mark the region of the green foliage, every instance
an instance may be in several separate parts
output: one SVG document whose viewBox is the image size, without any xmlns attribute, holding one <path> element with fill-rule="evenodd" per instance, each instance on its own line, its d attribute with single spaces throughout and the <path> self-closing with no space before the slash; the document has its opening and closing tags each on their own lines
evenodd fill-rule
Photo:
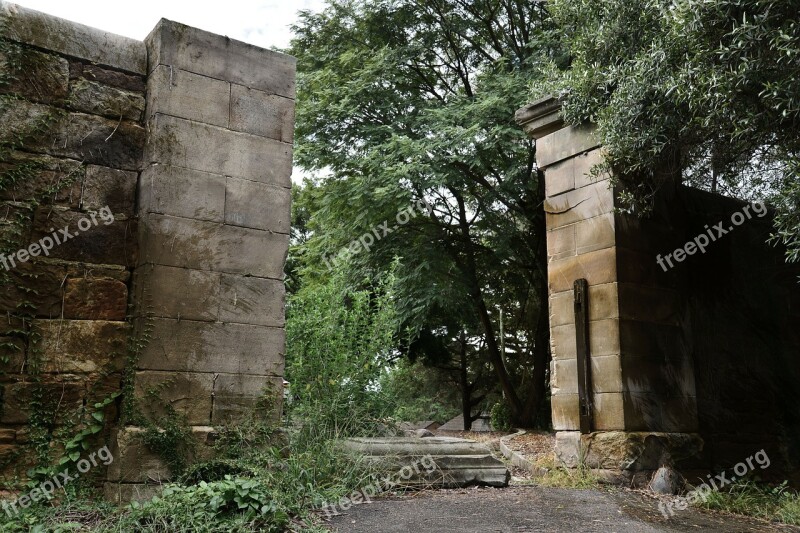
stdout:
<svg viewBox="0 0 800 533">
<path fill-rule="evenodd" d="M 102 401 L 95 403 L 92 410 L 87 410 L 84 419 L 80 425 L 82 429 L 65 442 L 63 456 L 53 465 L 48 464 L 35 467 L 27 472 L 29 479 L 28 488 L 32 489 L 36 487 L 42 482 L 55 476 L 60 472 L 77 470 L 77 464 L 84 452 L 89 451 L 93 443 L 93 437 L 103 431 L 105 424 L 105 409 L 116 400 L 120 393 L 113 393 Z"/>
<path fill-rule="evenodd" d="M 738 481 L 723 491 L 714 491 L 705 493 L 706 501 L 699 500 L 698 505 L 703 508 L 756 517 L 768 520 L 777 520 L 787 524 L 800 525 L 800 495 L 795 491 L 788 488 L 787 482 L 774 486 L 765 485 L 752 480 Z"/>
<path fill-rule="evenodd" d="M 380 390 L 384 392 L 386 399 L 391 401 L 394 406 L 393 417 L 399 421 L 412 422 L 430 420 L 443 423 L 460 414 L 461 410 L 457 386 L 443 370 L 426 366 L 420 362 L 412 363 L 404 358 L 388 372 L 381 377 Z"/>
<path fill-rule="evenodd" d="M 507 404 L 503 401 L 499 401 L 493 405 L 490 414 L 490 418 L 492 429 L 496 431 L 509 431 L 513 428 L 511 414 Z"/>
<path fill-rule="evenodd" d="M 290 416 L 313 428 L 315 432 L 328 433 L 331 438 L 379 432 L 389 411 L 376 385 L 389 360 L 395 356 L 392 349 L 394 336 L 398 327 L 394 301 L 394 276 L 390 272 L 374 283 L 367 282 L 362 290 L 350 289 L 345 282 L 343 270 L 337 270 L 326 283 L 306 285 L 289 300 L 287 307 L 287 378 L 292 384 L 293 401 L 286 406 Z"/>
<path fill-rule="evenodd" d="M 230 528 L 244 527 L 257 528 L 262 531 L 275 532 L 284 531 L 290 517 L 285 510 L 278 508 L 270 489 L 262 484 L 261 480 L 250 478 L 243 478 L 226 475 L 222 480 L 210 482 L 201 481 L 197 484 L 189 486 L 171 485 L 165 487 L 162 494 L 141 505 L 134 503 L 125 521 L 138 529 L 170 531 L 193 531 L 199 529 L 206 531 L 226 531 Z"/>
<path fill-rule="evenodd" d="M 309 232 L 302 246 L 291 251 L 301 258 L 303 279 L 325 279 L 328 275 L 323 257 L 335 256 L 352 242 L 386 222 L 391 230 L 350 260 L 349 285 L 356 286 L 395 264 L 397 311 L 406 339 L 398 339 L 397 347 L 402 352 L 424 332 L 437 337 L 439 345 L 450 349 L 465 331 L 473 348 L 469 352 L 471 374 L 488 361 L 518 417 L 531 422 L 544 389 L 549 342 L 546 321 L 546 273 L 543 186 L 534 164 L 534 145 L 513 121 L 514 112 L 528 101 L 528 89 L 549 59 L 557 62 L 560 56 L 542 3 L 481 0 L 475 2 L 394 0 L 332 1 L 321 14 L 303 13 L 290 52 L 298 58 L 297 165 L 324 175 L 311 186 L 304 216 Z M 396 224 L 398 212 L 424 201 L 431 207 L 405 224 Z M 498 310 L 505 311 L 508 350 L 504 363 L 498 336 Z M 436 360 L 437 355 L 420 350 L 419 357 Z"/>
<path fill-rule="evenodd" d="M 555 0 L 549 4 L 554 19 L 561 28 L 573 58 L 569 70 L 550 69 L 549 81 L 537 84 L 535 92 L 560 94 L 567 119 L 575 123 L 593 120 L 620 184 L 628 190 L 623 197 L 629 210 L 646 213 L 655 192 L 678 175 L 690 184 L 741 198 L 770 200 L 778 210 L 776 239 L 788 246 L 788 260 L 800 260 L 800 223 L 796 217 L 798 205 L 797 187 L 800 152 L 800 27 L 796 17 L 800 4 L 797 0 Z"/>
</svg>

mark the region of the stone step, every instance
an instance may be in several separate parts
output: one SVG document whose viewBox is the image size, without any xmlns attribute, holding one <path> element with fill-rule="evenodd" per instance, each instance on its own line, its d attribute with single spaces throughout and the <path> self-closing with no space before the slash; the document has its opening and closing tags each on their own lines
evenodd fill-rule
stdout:
<svg viewBox="0 0 800 533">
<path fill-rule="evenodd" d="M 387 474 L 395 486 L 414 488 L 453 488 L 477 485 L 499 487 L 507 486 L 510 479 L 510 473 L 504 464 L 493 456 L 486 445 L 464 439 L 436 437 L 432 438 L 365 438 L 351 439 L 345 442 L 345 448 L 364 457 L 366 461 L 380 463 L 379 469 Z"/>
</svg>

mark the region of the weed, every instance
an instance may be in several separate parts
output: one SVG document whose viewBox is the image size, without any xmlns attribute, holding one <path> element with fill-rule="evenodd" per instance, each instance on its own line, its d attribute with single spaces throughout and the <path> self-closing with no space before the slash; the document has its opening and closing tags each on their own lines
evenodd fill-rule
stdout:
<svg viewBox="0 0 800 533">
<path fill-rule="evenodd" d="M 708 509 L 755 517 L 770 520 L 776 519 L 788 524 L 800 525 L 800 494 L 787 487 L 787 482 L 774 486 L 759 483 L 753 480 L 738 481 L 724 491 L 717 491 L 709 492 L 705 500 L 698 503 L 700 507 Z"/>
</svg>

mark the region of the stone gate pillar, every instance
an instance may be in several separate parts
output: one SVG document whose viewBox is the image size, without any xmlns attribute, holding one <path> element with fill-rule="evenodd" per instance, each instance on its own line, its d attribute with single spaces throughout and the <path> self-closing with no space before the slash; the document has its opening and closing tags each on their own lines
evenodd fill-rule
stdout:
<svg viewBox="0 0 800 533">
<path fill-rule="evenodd" d="M 295 84 L 294 58 L 162 19 L 147 39 L 148 65 L 146 118 L 148 134 L 138 193 L 140 254 L 134 276 L 136 330 L 144 346 L 135 364 L 135 394 L 144 416 L 154 421 L 173 410 L 185 418 L 203 451 L 217 426 L 235 423 L 262 400 L 274 416 L 280 413 L 284 364 L 284 298 L 283 269 L 288 247 Z M 148 496 L 148 485 L 170 479 L 172 473 L 164 461 L 141 443 L 141 427 L 121 428 L 107 490 L 112 500 L 128 500 Z"/>
<path fill-rule="evenodd" d="M 697 415 L 694 375 L 690 352 L 684 348 L 685 336 L 679 322 L 681 301 L 671 278 L 657 267 L 656 254 L 651 252 L 656 234 L 640 220 L 615 212 L 616 189 L 611 186 L 608 175 L 592 176 L 591 169 L 603 159 L 592 125 L 566 126 L 561 118 L 559 101 L 548 97 L 517 111 L 516 120 L 537 143 L 537 163 L 545 175 L 550 328 L 553 360 L 551 366 L 552 414 L 558 457 L 571 468 L 581 463 L 605 471 L 614 478 L 641 481 L 655 468 L 694 456 L 703 445 L 696 433 Z M 588 280 L 589 358 L 589 379 L 593 406 L 591 431 L 581 434 L 580 425 L 573 283 L 578 279 Z"/>
</svg>

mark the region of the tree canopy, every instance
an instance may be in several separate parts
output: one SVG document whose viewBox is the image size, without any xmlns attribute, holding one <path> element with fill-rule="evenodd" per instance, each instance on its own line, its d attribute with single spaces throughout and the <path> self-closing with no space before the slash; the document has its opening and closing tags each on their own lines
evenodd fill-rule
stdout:
<svg viewBox="0 0 800 533">
<path fill-rule="evenodd" d="M 298 58 L 297 162 L 304 168 L 324 174 L 315 197 L 318 204 L 308 222 L 313 235 L 303 248 L 306 280 L 325 276 L 326 260 L 387 220 L 395 227 L 370 246 L 368 253 L 356 253 L 349 259 L 355 276 L 373 275 L 397 258 L 397 306 L 409 343 L 419 349 L 422 333 L 439 338 L 445 346 L 454 346 L 464 331 L 481 350 L 470 350 L 489 363 L 518 423 L 533 424 L 544 394 L 549 359 L 543 186 L 534 163 L 535 147 L 513 122 L 514 111 L 526 103 L 531 83 L 550 60 L 557 61 L 558 48 L 553 46 L 546 12 L 541 3 L 500 0 L 459 1 L 445 0 L 336 0 L 320 14 L 303 13 L 290 52 Z M 429 208 L 403 225 L 396 224 L 398 212 L 424 201 Z M 504 309 L 506 338 L 499 338 L 499 309 Z"/>
<path fill-rule="evenodd" d="M 680 172 L 689 184 L 744 199 L 768 199 L 777 209 L 777 237 L 787 245 L 789 260 L 800 260 L 800 187 L 798 183 L 800 148 L 800 21 L 797 17 L 800 1 L 788 0 L 554 0 L 548 5 L 572 58 L 568 69 L 553 67 L 547 79 L 535 91 L 560 94 L 567 118 L 573 122 L 593 121 L 612 164 L 628 190 L 629 207 L 644 209 L 654 192 L 663 185 L 671 171 Z"/>
</svg>

